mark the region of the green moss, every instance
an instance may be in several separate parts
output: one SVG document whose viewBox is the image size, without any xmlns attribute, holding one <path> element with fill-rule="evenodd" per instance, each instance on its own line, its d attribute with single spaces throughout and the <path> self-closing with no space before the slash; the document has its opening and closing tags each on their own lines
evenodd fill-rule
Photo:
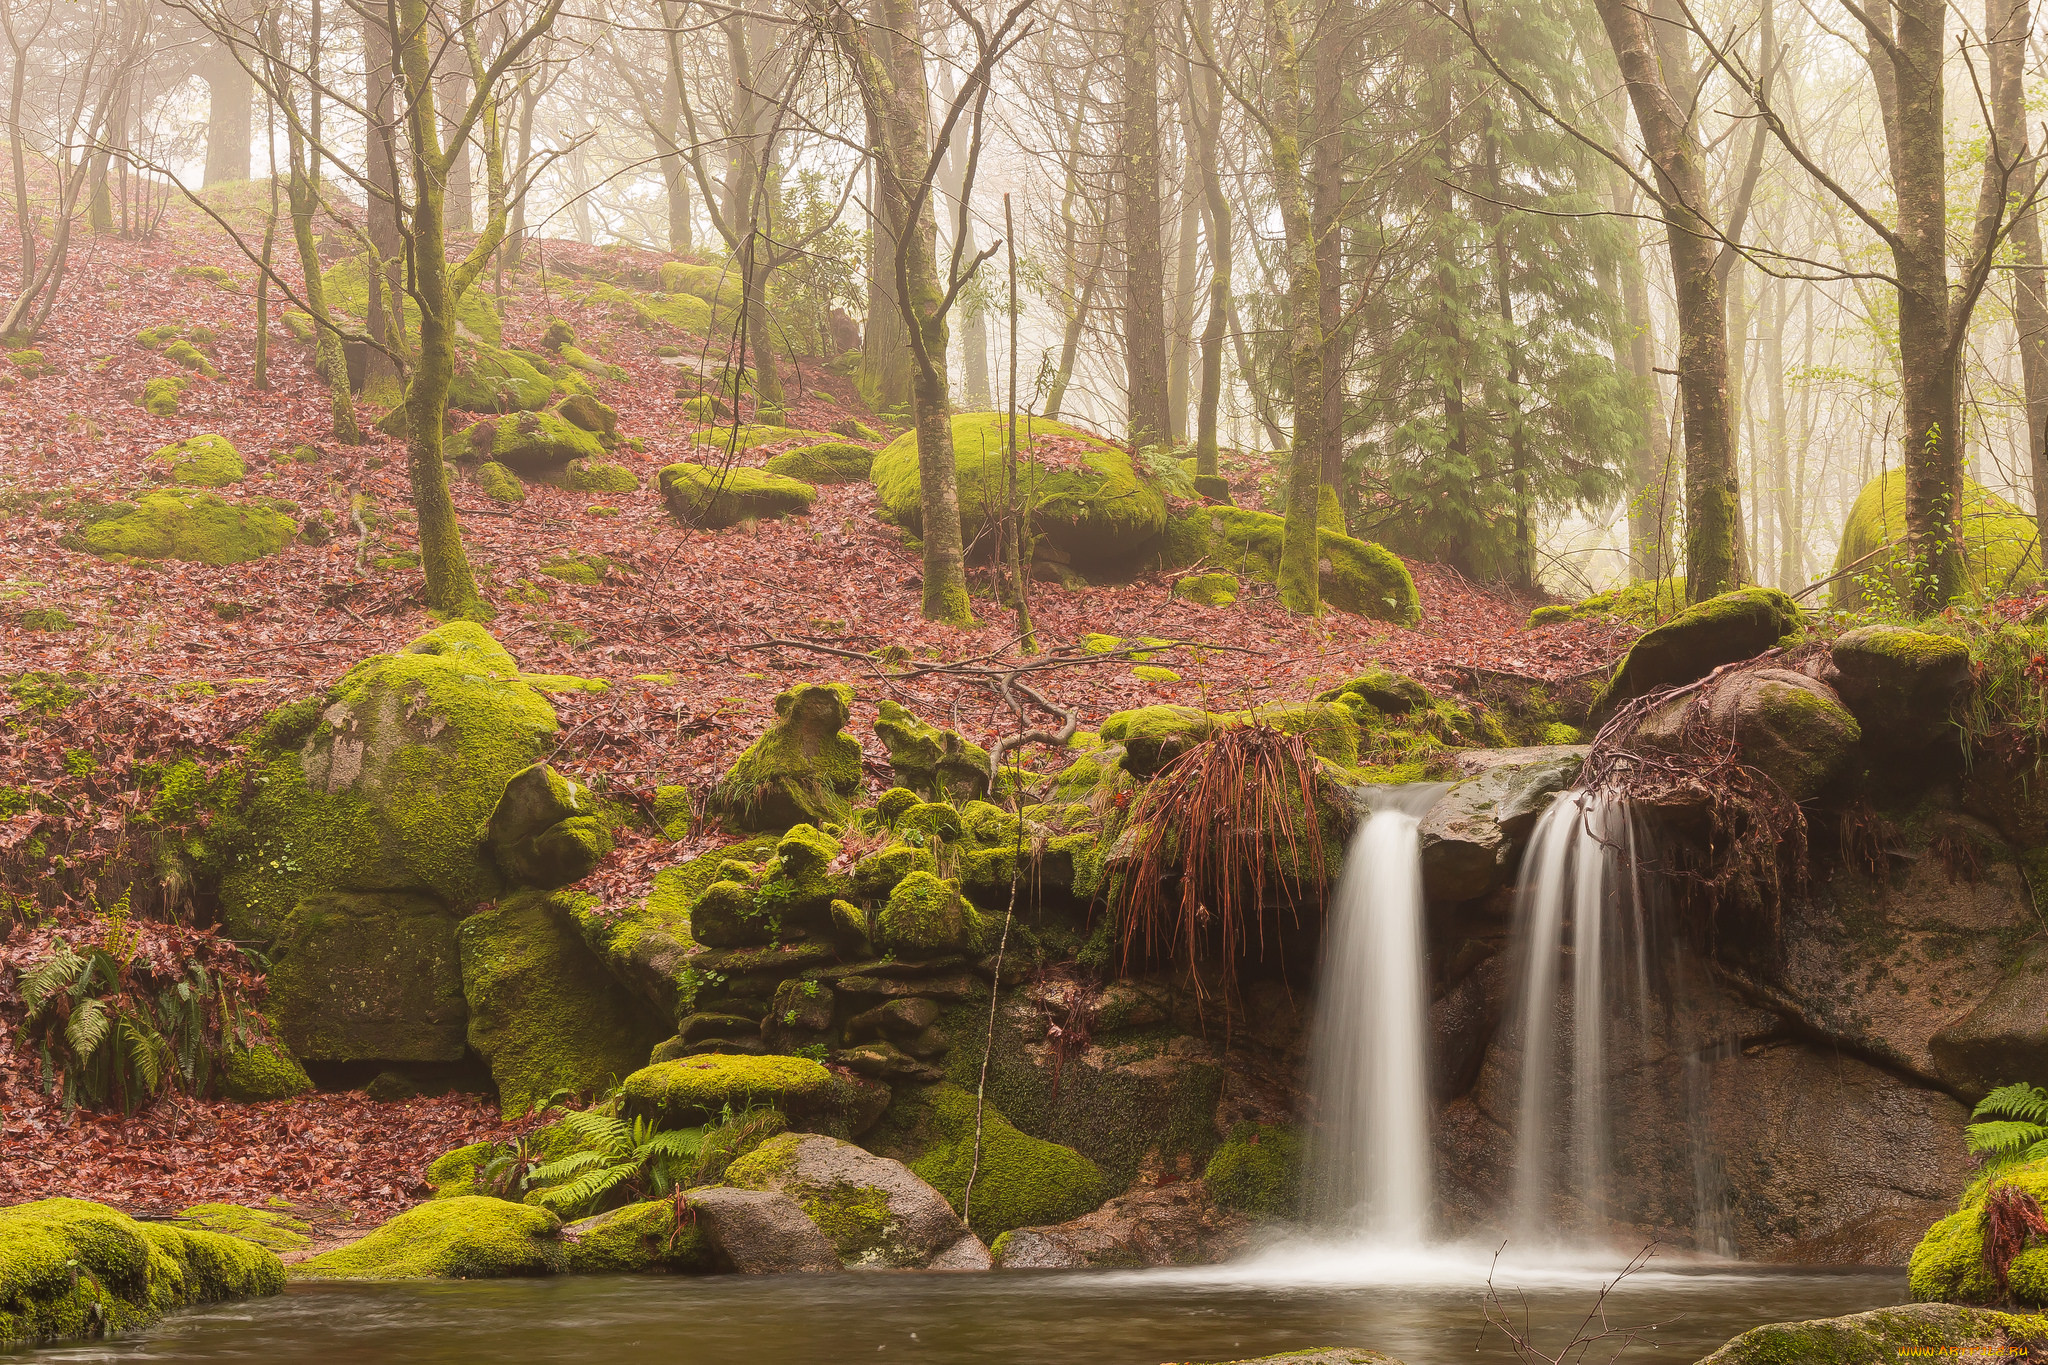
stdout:
<svg viewBox="0 0 2048 1365">
<path fill-rule="evenodd" d="M 859 742 L 841 733 L 850 715 L 853 691 L 847 684 L 802 684 L 778 695 L 774 702 L 777 719 L 722 778 L 713 794 L 713 804 L 740 828 L 755 831 L 786 828 L 799 823 L 844 823 L 851 811 L 850 798 L 861 789 L 862 774 Z"/>
<path fill-rule="evenodd" d="M 175 491 L 145 492 L 135 502 L 111 504 L 98 518 L 82 524 L 67 545 L 101 556 L 121 555 L 143 559 L 169 559 L 219 565 L 237 564 L 276 553 L 294 540 L 299 529 L 292 520 L 261 501 L 230 502 L 213 493 Z"/>
<path fill-rule="evenodd" d="M 573 558 L 557 558 L 544 565 L 539 572 L 544 575 L 560 581 L 582 585 L 594 585 L 601 581 L 603 576 L 601 565 L 593 565 L 581 559 Z"/>
<path fill-rule="evenodd" d="M 1171 683 L 1181 681 L 1181 675 L 1173 670 L 1155 666 L 1140 665 L 1131 668 L 1131 674 L 1140 680 L 1152 683 Z"/>
<path fill-rule="evenodd" d="M 181 399 L 190 381 L 183 377 L 159 377 L 147 380 L 137 402 L 145 410 L 155 416 L 168 417 L 177 415 Z"/>
<path fill-rule="evenodd" d="M 181 339 L 171 341 L 163 347 L 162 353 L 167 359 L 184 366 L 207 378 L 217 378 L 220 372 L 204 354 L 188 340 Z"/>
<path fill-rule="evenodd" d="M 1892 609 L 1911 600 L 1910 562 L 1906 545 L 1907 473 L 1893 470 L 1866 483 L 1852 507 L 1841 540 L 1833 572 L 1847 575 L 1835 580 L 1831 602 L 1839 610 Z M 1968 582 L 1968 595 L 1982 598 L 2008 590 L 2024 593 L 2042 583 L 2042 561 L 2034 519 L 2010 502 L 1973 481 L 1966 479 L 1954 520 Z"/>
<path fill-rule="evenodd" d="M 714 327 L 714 311 L 708 302 L 690 293 L 652 294 L 626 289 L 608 282 L 594 281 L 572 286 L 568 293 L 589 306 L 603 306 L 628 313 L 636 322 L 649 327 L 660 326 L 705 335 Z"/>
<path fill-rule="evenodd" d="M 462 921 L 458 932 L 470 1046 L 488 1061 L 506 1116 L 525 1114 L 562 1089 L 579 1095 L 599 1093 L 640 1066 L 666 1029 L 642 1021 L 575 929 L 571 902 L 582 898 L 568 892 L 523 891 Z"/>
<path fill-rule="evenodd" d="M 1206 506 L 1176 514 L 1161 543 L 1160 558 L 1168 567 L 1204 564 L 1212 571 L 1250 577 L 1269 583 L 1277 582 L 1285 531 L 1285 521 L 1278 515 L 1226 506 Z M 1325 605 L 1341 611 L 1412 627 L 1420 620 L 1419 598 L 1408 570 L 1398 556 L 1380 546 L 1355 539 L 1324 526 L 1318 533 L 1319 594 Z"/>
<path fill-rule="evenodd" d="M 560 388 L 549 375 L 520 355 L 465 337 L 458 339 L 455 371 L 450 384 L 449 407 L 460 410 L 490 413 L 539 410 L 551 401 Z"/>
<path fill-rule="evenodd" d="M 677 1228 L 677 1205 L 668 1199 L 628 1205 L 571 1226 L 574 1240 L 567 1245 L 567 1270 L 578 1274 L 631 1273 L 658 1269 L 708 1271 L 714 1267 L 714 1251 L 703 1226 L 692 1218 Z"/>
<path fill-rule="evenodd" d="M 1164 498 L 1126 452 L 1078 428 L 1045 418 L 1018 418 L 1019 479 L 1029 508 L 1031 531 L 1078 569 L 1119 572 L 1136 563 L 1165 531 L 1168 517 Z M 963 538 L 972 544 L 991 515 L 1007 504 L 1006 445 L 1009 419 L 1002 413 L 957 413 L 951 420 Z M 915 430 L 897 438 L 876 455 L 871 472 L 886 518 L 919 534 L 922 511 Z M 1057 441 L 1064 451 L 1057 460 L 1033 460 L 1031 452 L 1042 441 Z"/>
<path fill-rule="evenodd" d="M 769 472 L 815 485 L 862 482 L 868 479 L 876 453 L 863 445 L 834 441 L 786 450 L 768 459 L 763 467 Z"/>
<path fill-rule="evenodd" d="M 683 262 L 664 262 L 660 268 L 660 277 L 663 289 L 671 293 L 687 293 L 710 303 L 737 308 L 742 296 L 742 283 L 738 269 L 731 265 L 714 265 Z"/>
<path fill-rule="evenodd" d="M 65 632 L 74 628 L 76 623 L 60 608 L 28 608 L 20 612 L 17 619 L 22 628 L 33 631 L 52 632 Z"/>
<path fill-rule="evenodd" d="M 237 282 L 225 269 L 215 266 L 186 264 L 173 267 L 170 275 L 173 280 L 184 282 L 196 281 L 209 283 L 220 289 L 231 291 L 237 288 Z"/>
<path fill-rule="evenodd" d="M 1015 1227 L 1057 1224 L 1095 1210 L 1108 1193 L 1103 1173 L 1092 1161 L 1068 1147 L 1024 1135 L 991 1103 L 981 1109 L 980 1164 L 975 1168 L 975 1094 L 958 1086 L 942 1083 L 902 1094 L 892 1121 L 925 1129 L 930 1147 L 909 1163 L 910 1169 L 945 1196 L 956 1212 L 963 1211 L 970 1169 L 975 1169 L 972 1205 L 964 1212 L 971 1228 L 986 1241 Z"/>
<path fill-rule="evenodd" d="M 1575 604 L 1551 604 L 1534 609 L 1528 618 L 1527 628 L 1534 628 L 1566 621 L 1592 618 L 1617 620 L 1643 627 L 1651 626 L 1676 614 L 1685 607 L 1684 581 L 1678 578 L 1633 581 L 1624 587 L 1594 594 Z"/>
<path fill-rule="evenodd" d="M 459 447 L 467 450 L 469 459 L 494 461 L 520 473 L 536 475 L 547 473 L 580 459 L 601 459 L 605 451 L 598 437 L 553 412 L 542 411 L 482 419 L 466 429 L 458 439 Z"/>
<path fill-rule="evenodd" d="M 687 525 L 711 528 L 729 527 L 745 520 L 760 520 L 807 513 L 816 497 L 816 488 L 805 482 L 742 466 L 720 469 L 679 461 L 660 470 L 657 483 L 671 514 Z"/>
<path fill-rule="evenodd" d="M 524 484 L 509 468 L 494 461 L 487 461 L 475 467 L 473 474 L 474 481 L 487 497 L 496 502 L 516 505 L 524 502 L 527 495 Z"/>
<path fill-rule="evenodd" d="M 1984 1206 L 1993 1187 L 2010 1184 L 2038 1201 L 2048 1201 L 2048 1161 L 2034 1161 L 2000 1171 L 1994 1177 L 1977 1179 L 1965 1192 L 1957 1210 L 1934 1224 L 1916 1247 L 1909 1262 L 1909 1285 L 1914 1301 L 1989 1304 L 1998 1300 L 1997 1289 L 1983 1262 Z M 2035 1247 L 2024 1252 L 2012 1264 L 2010 1285 L 2013 1301 L 2034 1308 L 2048 1307 L 2048 1248 Z"/>
<path fill-rule="evenodd" d="M 824 1066 L 806 1058 L 785 1056 L 702 1055 L 658 1063 L 630 1074 L 622 1085 L 621 1098 L 628 1113 L 656 1118 L 664 1127 L 688 1127 L 716 1121 L 727 1108 L 736 1112 L 752 1107 L 768 1107 L 796 1117 L 828 1110 L 837 1099 L 837 1084 Z"/>
<path fill-rule="evenodd" d="M 1347 613 L 1406 626 L 1418 625 L 1422 615 L 1417 590 L 1406 566 L 1396 554 L 1378 545 L 1361 541 L 1326 528 L 1319 532 L 1320 599 L 1326 605 Z"/>
<path fill-rule="evenodd" d="M 253 1243 L 213 1232 L 138 1222 L 109 1207 L 77 1199 L 49 1199 L 0 1208 L 0 1347 L 97 1336 L 143 1327 L 171 1311 L 193 1305 L 275 1294 L 283 1288 L 285 1270 L 276 1254 Z"/>
<path fill-rule="evenodd" d="M 399 1215 L 355 1243 L 307 1260 L 297 1268 L 303 1277 L 323 1279 L 367 1279 L 494 1278 L 551 1274 L 564 1269 L 568 1259 L 559 1237 L 561 1220 L 544 1208 L 482 1196 L 461 1196 L 431 1201 Z"/>
<path fill-rule="evenodd" d="M 2030 1359 L 2048 1348 L 2048 1322 L 2042 1318 L 1943 1305 L 1921 1304 L 1875 1310 L 1837 1318 L 1765 1325 L 1741 1334 L 1705 1360 L 1700 1365 L 1895 1365 L 1915 1359 L 1987 1360 L 2001 1358 Z"/>
<path fill-rule="evenodd" d="M 1618 665 L 1593 705 L 1596 718 L 1607 713 L 1616 705 L 1659 688 L 1686 684 L 1705 676 L 1716 666 L 1752 657 L 1800 627 L 1802 619 L 1797 605 L 1783 592 L 1766 588 L 1747 588 L 1726 593 L 1697 604 L 1639 637 Z"/>
<path fill-rule="evenodd" d="M 876 918 L 874 942 L 877 949 L 915 959 L 983 949 L 988 927 L 985 918 L 961 894 L 957 880 L 943 880 L 923 870 L 910 872 L 892 890 Z"/>
<path fill-rule="evenodd" d="M 325 271 L 323 281 L 330 308 L 360 322 L 367 322 L 369 298 L 369 273 L 367 259 L 359 254 L 345 258 Z M 501 322 L 489 297 L 481 289 L 471 288 L 456 302 L 456 320 L 461 330 L 492 348 L 502 346 Z M 394 292 L 402 315 L 403 333 L 410 343 L 420 335 L 417 304 L 401 287 L 391 291 L 387 288 L 387 300 Z"/>
<path fill-rule="evenodd" d="M 1227 1140 L 1214 1151 L 1204 1173 L 1205 1186 L 1221 1206 L 1264 1217 L 1285 1218 L 1298 1213 L 1301 1202 L 1303 1156 L 1299 1136 L 1292 1128 L 1255 1123 L 1242 1123 L 1233 1128 Z"/>
<path fill-rule="evenodd" d="M 146 463 L 163 466 L 175 483 L 185 486 L 220 487 L 241 481 L 246 476 L 246 468 L 239 452 L 231 442 L 219 434 L 207 433 L 190 437 L 162 447 L 149 457 Z"/>
<path fill-rule="evenodd" d="M 235 1237 L 255 1244 L 279 1255 L 297 1251 L 310 1244 L 310 1225 L 275 1209 L 255 1208 L 223 1203 L 206 1203 L 190 1207 L 180 1212 L 173 1221 L 174 1226 L 190 1231 L 203 1231 Z"/>
<path fill-rule="evenodd" d="M 314 1087 L 303 1067 L 282 1045 L 271 1043 L 228 1053 L 219 1076 L 219 1089 L 224 1098 L 246 1103 L 276 1101 L 311 1092 Z"/>
<path fill-rule="evenodd" d="M 580 459 L 572 461 L 560 470 L 542 475 L 546 482 L 573 492 L 598 493 L 617 493 L 637 491 L 640 487 L 640 480 L 629 468 L 616 462 L 598 459 Z"/>
<path fill-rule="evenodd" d="M 1219 607 L 1233 604 L 1240 594 L 1241 582 L 1235 574 L 1224 572 L 1212 572 L 1188 575 L 1175 581 L 1172 589 L 1173 595 L 1201 606 Z"/>
<path fill-rule="evenodd" d="M 29 348 L 8 351 L 8 358 L 15 368 L 25 377 L 33 378 L 56 372 L 55 368 L 40 349 Z"/>
<path fill-rule="evenodd" d="M 929 799 L 971 799 L 986 794 L 989 784 L 989 763 L 987 751 L 963 738 L 957 731 L 928 725 L 892 699 L 880 701 L 874 730 L 888 750 L 890 765 L 905 789 Z M 892 825 L 900 811 L 885 817 Z"/>
</svg>

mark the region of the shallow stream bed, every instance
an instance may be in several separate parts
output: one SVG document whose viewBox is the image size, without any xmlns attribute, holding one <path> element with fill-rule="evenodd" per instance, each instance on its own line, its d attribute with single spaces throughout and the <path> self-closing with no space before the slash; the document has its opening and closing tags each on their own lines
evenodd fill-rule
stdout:
<svg viewBox="0 0 2048 1365">
<path fill-rule="evenodd" d="M 1481 1314 L 1489 1266 L 1486 1257 L 1373 1257 L 1307 1251 L 1239 1265 L 1187 1272 L 848 1274 L 826 1277 L 596 1277 L 525 1281 L 292 1285 L 278 1298 L 180 1313 L 145 1333 L 25 1353 L 38 1361 L 345 1362 L 416 1365 L 487 1361 L 685 1360 L 734 1365 L 797 1365 L 870 1359 L 1027 1365 L 1158 1365 L 1162 1362 L 1230 1360 L 1317 1345 L 1376 1347 L 1412 1365 L 1505 1365 L 1518 1359 L 1510 1341 Z M 1620 1360 L 1693 1362 L 1742 1330 L 1766 1322 L 1844 1314 L 1904 1300 L 1903 1271 L 1672 1266 L 1631 1276 L 1605 1300 L 1610 1327 L 1648 1327 Z M 1548 1357 L 1579 1329 L 1614 1267 L 1520 1266 L 1493 1271 L 1502 1299 Z"/>
</svg>

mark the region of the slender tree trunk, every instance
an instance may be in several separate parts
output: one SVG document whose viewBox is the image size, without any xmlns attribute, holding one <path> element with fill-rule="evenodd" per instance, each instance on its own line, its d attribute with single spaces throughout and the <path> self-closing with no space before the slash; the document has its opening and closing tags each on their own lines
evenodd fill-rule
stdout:
<svg viewBox="0 0 2048 1365">
<path fill-rule="evenodd" d="M 1189 123 L 1195 137 L 1205 208 L 1204 219 L 1211 270 L 1207 315 L 1202 332 L 1201 387 L 1197 405 L 1196 461 L 1198 474 L 1214 476 L 1219 472 L 1218 418 L 1222 383 L 1222 355 L 1231 307 L 1231 280 L 1234 227 L 1231 206 L 1223 188 L 1219 166 L 1218 125 L 1220 121 L 1222 92 L 1219 73 L 1204 63 L 1199 91 L 1191 78 L 1188 91 Z M 1213 0 L 1195 0 L 1194 21 L 1209 51 L 1214 51 L 1214 42 L 1209 38 Z"/>
<path fill-rule="evenodd" d="M 2048 560 L 2048 272 L 2045 268 L 2039 210 L 2030 200 L 2040 178 L 2040 167 L 2032 162 L 2026 114 L 2025 66 L 2027 41 L 2031 31 L 2030 0 L 1986 0 L 1986 33 L 1990 59 L 1992 119 L 2004 158 L 2017 163 L 2005 196 L 2016 211 L 2010 234 L 2015 261 L 2013 309 L 2023 377 L 2037 532 L 2044 560 Z"/>
<path fill-rule="evenodd" d="M 864 399 L 875 412 L 903 414 L 911 408 L 911 353 L 902 304 L 896 293 L 897 240 L 891 222 L 880 206 L 882 188 L 879 182 L 871 196 L 871 241 L 867 316 L 865 320 L 861 389 Z M 899 43 L 893 39 L 893 20 L 902 0 L 870 0 L 868 22 L 872 36 L 871 47 L 885 79 L 893 83 L 908 79 L 910 74 L 897 71 Z M 868 145 L 881 147 L 887 132 L 878 114 L 868 110 Z M 922 33 L 911 32 L 910 42 L 899 45 L 918 55 L 917 88 L 924 88 L 921 52 L 915 43 Z"/>
<path fill-rule="evenodd" d="M 1688 122 L 1689 105 L 1676 100 L 1666 82 L 1651 16 L 1630 0 L 1594 0 L 1619 65 L 1655 174 L 1672 267 L 1678 331 L 1678 368 L 1686 447 L 1687 597 L 1694 603 L 1737 587 L 1737 543 L 1740 512 L 1729 404 L 1726 306 L 1715 268 L 1719 245 L 1702 215 L 1710 200 L 1703 153 Z"/>
<path fill-rule="evenodd" d="M 397 197 L 398 189 L 394 154 L 396 138 L 394 103 L 395 62 L 391 33 L 383 11 L 367 0 L 362 0 L 366 93 L 372 126 L 366 133 L 367 176 L 370 187 L 366 212 L 368 235 L 374 259 L 365 263 L 368 294 L 366 320 L 368 334 L 394 350 L 404 350 L 403 309 L 399 306 L 404 242 L 399 226 Z M 366 387 L 396 377 L 397 369 L 390 357 L 372 348 L 366 360 Z"/>
<path fill-rule="evenodd" d="M 667 202 L 668 242 L 671 253 L 686 254 L 694 249 L 694 212 L 691 200 L 687 159 L 680 146 L 683 72 L 679 8 L 665 0 L 661 7 L 665 28 L 665 57 L 661 109 L 656 135 Z"/>
<path fill-rule="evenodd" d="M 1647 286 L 1634 214 L 1634 185 L 1616 175 L 1612 184 L 1615 220 L 1624 237 L 1619 263 L 1621 288 L 1627 332 L 1627 356 L 1616 355 L 1617 366 L 1634 375 L 1642 396 L 1641 422 L 1629 454 L 1628 516 L 1631 579 L 1655 581 L 1670 575 L 1669 481 L 1667 423 L 1661 386 L 1654 370 L 1652 325 Z"/>
<path fill-rule="evenodd" d="M 1282 552 L 1277 581 L 1281 603 L 1287 610 L 1312 615 L 1319 611 L 1319 496 L 1322 479 L 1321 430 L 1324 340 L 1320 318 L 1321 286 L 1308 189 L 1303 183 L 1301 136 L 1304 124 L 1299 57 L 1286 0 L 1264 0 L 1273 96 L 1267 117 L 1276 201 L 1284 235 L 1289 276 L 1289 351 L 1294 429 L 1289 461 Z"/>
<path fill-rule="evenodd" d="M 1134 452 L 1170 441 L 1164 305 L 1165 292 L 1160 184 L 1157 12 L 1151 0 L 1124 0 L 1121 48 L 1123 83 L 1121 185 L 1124 214 L 1125 301 L 1124 336 L 1127 377 L 1128 442 Z"/>
<path fill-rule="evenodd" d="M 1324 348 L 1318 429 L 1321 482 L 1333 488 L 1342 487 L 1342 414 L 1343 380 L 1341 323 L 1342 225 L 1344 188 L 1345 100 L 1344 79 L 1352 31 L 1352 0 L 1328 0 L 1316 27 L 1313 72 L 1312 144 L 1309 150 L 1312 221 L 1318 270 L 1318 313 Z"/>
<path fill-rule="evenodd" d="M 1784 332 L 1789 318 L 1784 281 L 1773 276 L 1769 288 L 1771 322 L 1766 335 L 1762 364 L 1768 389 L 1768 438 L 1772 473 L 1778 558 L 1778 587 L 1793 592 L 1805 582 L 1801 550 L 1803 537 L 1800 525 L 1799 490 L 1790 466 L 1789 416 L 1784 370 Z"/>
<path fill-rule="evenodd" d="M 516 134 L 517 144 L 516 173 L 523 177 L 531 164 L 533 153 L 533 125 L 541 92 L 537 83 L 530 81 L 527 88 L 520 93 Z M 511 204 L 503 254 L 504 268 L 516 270 L 522 262 L 527 237 L 526 226 L 526 197 L 520 194 Z"/>
<path fill-rule="evenodd" d="M 446 227 L 449 232 L 467 233 L 474 230 L 473 178 L 469 148 L 466 144 L 459 148 L 450 147 L 446 153 L 450 160 L 445 197 Z M 467 70 L 456 65 L 443 63 L 436 99 L 442 111 L 442 131 L 445 142 L 461 118 L 470 98 L 470 80 Z"/>
<path fill-rule="evenodd" d="M 1080 292 L 1063 330 L 1062 345 L 1054 374 L 1045 399 L 1045 416 L 1055 419 L 1060 415 L 1077 356 L 1079 346 L 1093 302 L 1100 278 L 1103 247 L 1099 242 L 1081 285 Z"/>
<path fill-rule="evenodd" d="M 1169 330 L 1168 403 L 1171 442 L 1177 447 L 1186 442 L 1197 300 L 1198 239 L 1201 210 L 1198 167 L 1194 163 L 1192 130 L 1182 118 L 1183 170 L 1180 185 L 1172 295 L 1172 322 Z"/>
<path fill-rule="evenodd" d="M 250 179 L 254 80 L 236 56 L 232 43 L 217 37 L 206 50 L 201 73 L 209 89 L 206 156 L 203 182 L 205 186 Z M 229 10 L 230 22 L 246 22 L 246 17 Z"/>
</svg>

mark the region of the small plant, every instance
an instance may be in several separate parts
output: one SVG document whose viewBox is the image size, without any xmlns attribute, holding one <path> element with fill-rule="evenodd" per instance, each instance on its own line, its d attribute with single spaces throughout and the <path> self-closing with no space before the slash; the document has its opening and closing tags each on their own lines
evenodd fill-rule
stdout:
<svg viewBox="0 0 2048 1365">
<path fill-rule="evenodd" d="M 586 1216 L 619 1202 L 663 1198 L 683 1186 L 703 1143 L 703 1128 L 660 1130 L 650 1118 L 625 1119 L 600 1109 L 566 1112 L 558 1125 L 579 1143 L 582 1150 L 531 1168 L 526 1177 L 529 1186 L 537 1189 L 530 1199 L 567 1219 Z"/>
<path fill-rule="evenodd" d="M 2011 1264 L 2033 1239 L 2048 1235 L 2048 1223 L 2038 1202 L 2033 1196 L 2016 1185 L 2005 1184 L 1995 1187 L 1987 1196 L 1983 1213 L 1982 1259 L 1984 1267 L 1997 1286 L 1999 1302 L 2008 1298 Z"/>
<path fill-rule="evenodd" d="M 1984 1157 L 1987 1170 L 1995 1172 L 2009 1166 L 2048 1156 L 2048 1092 L 2037 1086 L 2022 1082 L 1999 1086 L 1984 1097 L 1972 1111 L 1973 1122 L 1965 1129 L 1966 1148 L 1972 1153 Z"/>
</svg>

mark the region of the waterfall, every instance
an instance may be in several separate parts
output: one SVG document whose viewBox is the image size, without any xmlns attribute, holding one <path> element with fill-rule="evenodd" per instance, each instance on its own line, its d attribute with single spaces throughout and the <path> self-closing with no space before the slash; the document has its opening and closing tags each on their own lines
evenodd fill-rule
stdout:
<svg viewBox="0 0 2048 1365">
<path fill-rule="evenodd" d="M 1610 1031 L 1625 1023 L 1648 1035 L 1648 952 L 1641 898 L 1634 874 L 1635 836 L 1627 805 L 1581 790 L 1560 795 L 1542 816 L 1530 841 L 1516 898 L 1515 935 L 1523 972 L 1519 996 L 1519 1036 L 1522 1044 L 1514 1203 L 1516 1236 L 1533 1241 L 1556 1240 L 1560 1231 L 1589 1233 L 1598 1229 L 1613 1189 L 1612 1110 L 1608 1095 Z M 1553 1198 L 1561 1193 L 1575 1202 L 1580 1216 L 1576 1229 L 1560 1218 Z M 1569 957 L 1569 1029 L 1560 1026 L 1562 962 Z M 1557 1049 L 1569 1039 L 1569 1067 L 1560 1074 Z"/>
<path fill-rule="evenodd" d="M 1314 1025 L 1313 1085 L 1321 1118 L 1311 1146 L 1314 1200 L 1319 1221 L 1389 1244 L 1418 1245 L 1429 1238 L 1434 1192 L 1426 1043 L 1428 998 L 1418 828 L 1420 817 L 1444 790 L 1442 785 L 1412 785 L 1372 793 L 1373 807 L 1354 835 L 1331 902 Z"/>
</svg>

